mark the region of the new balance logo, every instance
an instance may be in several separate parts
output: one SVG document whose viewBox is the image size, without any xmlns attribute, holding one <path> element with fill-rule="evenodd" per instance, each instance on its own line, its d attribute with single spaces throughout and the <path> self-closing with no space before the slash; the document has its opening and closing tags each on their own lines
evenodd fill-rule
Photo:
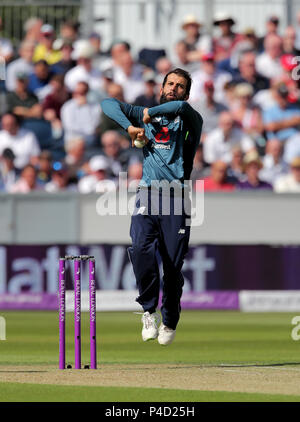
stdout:
<svg viewBox="0 0 300 422">
<path fill-rule="evenodd" d="M 147 207 L 143 206 L 138 210 L 137 214 L 144 214 L 145 210 L 146 212 L 146 208 Z"/>
</svg>

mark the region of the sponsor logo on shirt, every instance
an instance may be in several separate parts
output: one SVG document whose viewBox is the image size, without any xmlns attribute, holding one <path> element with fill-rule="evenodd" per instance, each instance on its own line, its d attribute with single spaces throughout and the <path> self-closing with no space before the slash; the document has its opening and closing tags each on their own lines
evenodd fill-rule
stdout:
<svg viewBox="0 0 300 422">
<path fill-rule="evenodd" d="M 156 144 L 155 143 L 154 148 L 157 149 L 170 150 L 171 148 L 171 146 L 170 145 Z"/>
<path fill-rule="evenodd" d="M 162 127 L 160 131 L 155 135 L 155 139 L 157 143 L 165 143 L 169 141 L 170 140 L 170 136 L 168 127 Z"/>
</svg>

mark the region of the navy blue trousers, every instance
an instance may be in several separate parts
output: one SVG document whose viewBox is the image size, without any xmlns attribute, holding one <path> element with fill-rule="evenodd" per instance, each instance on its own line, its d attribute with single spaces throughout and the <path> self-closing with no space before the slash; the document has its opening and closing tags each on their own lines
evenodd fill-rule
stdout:
<svg viewBox="0 0 300 422">
<path fill-rule="evenodd" d="M 189 216 L 185 211 L 183 198 L 173 197 L 169 198 L 170 208 L 169 215 L 164 215 L 162 204 L 163 198 L 161 192 L 155 202 L 160 204 L 158 209 L 151 200 L 150 191 L 142 189 L 137 192 L 135 209 L 131 220 L 130 235 L 132 239 L 132 246 L 128 248 L 129 255 L 133 268 L 140 296 L 135 300 L 142 305 L 144 311 L 155 312 L 159 302 L 160 280 L 158 262 L 158 252 L 161 257 L 163 268 L 162 293 L 162 303 L 161 310 L 163 323 L 170 328 L 175 329 L 179 321 L 181 308 L 180 303 L 184 281 L 181 271 L 184 259 L 187 252 L 190 234 L 190 226 L 186 224 Z M 178 216 L 178 208 L 183 209 Z"/>
</svg>

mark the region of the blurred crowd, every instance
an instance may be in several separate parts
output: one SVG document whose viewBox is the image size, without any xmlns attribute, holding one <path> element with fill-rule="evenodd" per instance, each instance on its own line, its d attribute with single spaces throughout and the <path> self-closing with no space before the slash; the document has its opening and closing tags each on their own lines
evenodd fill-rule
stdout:
<svg viewBox="0 0 300 422">
<path fill-rule="evenodd" d="M 179 67 L 189 71 L 193 80 L 189 102 L 202 115 L 204 122 L 201 142 L 197 150 L 191 177 L 196 190 L 201 187 L 195 181 L 204 180 L 204 191 L 265 190 L 279 192 L 300 192 L 300 31 L 300 12 L 297 25 L 280 28 L 280 18 L 272 15 L 267 19 L 264 36 L 258 37 L 253 28 L 246 28 L 239 33 L 235 31 L 236 21 L 226 13 L 220 13 L 213 19 L 214 37 L 204 31 L 204 24 L 193 15 L 185 15 L 182 22 L 182 37 L 174 44 L 172 58 L 165 50 L 144 48 L 135 55 L 127 40 L 114 40 L 108 51 L 104 51 L 101 34 L 92 32 L 87 39 L 81 39 L 78 22 L 65 21 L 57 31 L 48 23 L 32 16 L 24 25 L 24 37 L 16 49 L 9 39 L 0 38 L 0 53 L 6 60 L 6 77 L 0 86 L 0 192 L 24 193 L 39 190 L 54 192 L 69 190 L 83 193 L 102 192 L 118 189 L 120 172 L 128 172 L 127 185 L 137 186 L 142 175 L 142 150 L 132 147 L 127 133 L 103 114 L 100 104 L 102 99 L 110 97 L 136 105 L 151 107 L 158 104 L 160 88 L 164 77 L 172 68 Z"/>
</svg>

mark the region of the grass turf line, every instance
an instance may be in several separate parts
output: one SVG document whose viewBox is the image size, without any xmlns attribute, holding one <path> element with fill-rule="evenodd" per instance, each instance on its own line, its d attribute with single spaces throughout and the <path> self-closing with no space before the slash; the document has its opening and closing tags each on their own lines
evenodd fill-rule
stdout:
<svg viewBox="0 0 300 422">
<path fill-rule="evenodd" d="M 42 385 L 19 383 L 0 383 L 0 387 L 1 393 L 0 402 L 114 402 L 117 406 L 117 402 L 212 402 L 300 402 L 300 396 L 277 395 L 269 394 L 243 393 L 219 391 L 174 390 L 170 389 L 141 388 L 129 387 L 102 387 L 80 386 L 64 386 Z"/>
<path fill-rule="evenodd" d="M 99 363 L 141 364 L 145 363 L 192 364 L 271 364 L 278 363 L 287 364 L 291 363 L 300 364 L 299 342 L 291 340 L 291 321 L 294 314 L 276 314 L 272 313 L 258 314 L 246 314 L 235 312 L 208 312 L 184 311 L 177 330 L 176 340 L 171 346 L 166 348 L 159 346 L 157 342 L 145 343 L 141 340 L 141 326 L 140 318 L 130 312 L 106 312 L 97 314 L 97 329 L 98 359 Z M 1 365 L 41 365 L 46 364 L 57 365 L 58 359 L 58 312 L 0 312 L 6 318 L 7 340 L 1 342 Z M 67 362 L 73 364 L 74 358 L 74 331 L 73 312 L 67 315 L 66 336 L 66 350 Z M 89 362 L 89 316 L 85 312 L 82 316 L 82 362 Z"/>
<path fill-rule="evenodd" d="M 300 365 L 299 342 L 291 340 L 292 318 L 296 315 L 289 313 L 256 313 L 183 311 L 174 344 L 167 348 L 160 347 L 157 342 L 145 343 L 141 341 L 141 325 L 140 318 L 130 312 L 106 312 L 97 314 L 98 364 L 153 364 L 158 363 L 195 365 L 244 364 L 262 365 L 283 364 Z M 298 401 L 300 397 L 289 395 L 241 393 L 181 390 L 110 387 L 94 387 L 18 384 L 6 382 L 1 384 L 0 401 L 66 401 L 70 400 L 133 401 L 286 401 Z M 26 365 L 58 365 L 58 312 L 0 312 L 6 318 L 7 340 L 0 342 L 1 365 L 21 366 Z M 73 364 L 74 354 L 74 316 L 71 312 L 67 317 L 67 362 Z M 82 316 L 82 362 L 89 362 L 89 316 L 86 312 Z"/>
</svg>

